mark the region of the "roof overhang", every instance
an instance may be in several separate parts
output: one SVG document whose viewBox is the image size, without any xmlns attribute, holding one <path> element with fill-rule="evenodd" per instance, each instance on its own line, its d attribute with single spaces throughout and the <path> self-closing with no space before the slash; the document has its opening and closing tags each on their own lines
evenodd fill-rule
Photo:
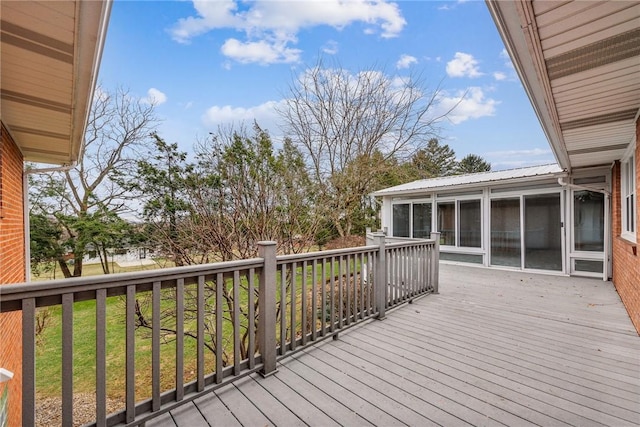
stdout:
<svg viewBox="0 0 640 427">
<path fill-rule="evenodd" d="M 635 125 L 640 109 L 640 3 L 636 1 L 607 1 L 603 2 L 526 0 L 505 1 L 487 0 L 488 7 L 560 166 L 566 170 L 608 164 L 622 157 L 635 136 Z"/>
<path fill-rule="evenodd" d="M 1 47 L 0 118 L 9 131 L 27 161 L 57 164 L 70 164 L 81 158 L 84 141 L 84 135 L 96 80 L 110 13 L 111 0 L 87 1 L 72 0 L 68 1 L 2 1 L 0 13 Z"/>
</svg>

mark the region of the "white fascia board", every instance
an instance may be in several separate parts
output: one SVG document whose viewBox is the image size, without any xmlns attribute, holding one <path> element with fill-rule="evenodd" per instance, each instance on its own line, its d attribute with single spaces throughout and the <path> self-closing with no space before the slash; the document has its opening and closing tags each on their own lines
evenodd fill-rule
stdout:
<svg viewBox="0 0 640 427">
<path fill-rule="evenodd" d="M 533 107 L 558 164 L 564 169 L 570 171 L 571 167 L 569 156 L 564 141 L 547 73 L 531 3 L 523 0 L 511 1 L 486 0 L 487 6 Z"/>
</svg>

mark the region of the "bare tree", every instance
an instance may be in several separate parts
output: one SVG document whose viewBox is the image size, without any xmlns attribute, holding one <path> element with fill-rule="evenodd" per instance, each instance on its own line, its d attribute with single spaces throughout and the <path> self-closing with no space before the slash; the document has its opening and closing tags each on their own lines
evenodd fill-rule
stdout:
<svg viewBox="0 0 640 427">
<path fill-rule="evenodd" d="M 249 258 L 257 256 L 257 242 L 263 240 L 277 240 L 279 253 L 295 253 L 308 250 L 313 242 L 320 218 L 314 211 L 314 188 L 308 176 L 301 153 L 287 140 L 280 150 L 274 149 L 268 133 L 255 124 L 252 132 L 245 129 L 221 128 L 217 133 L 197 147 L 197 164 L 184 164 L 185 153 L 180 153 L 176 144 L 168 144 L 156 137 L 156 156 L 152 161 L 140 160 L 136 179 L 138 190 L 144 190 L 145 210 L 152 241 L 185 264 Z M 223 366 L 233 360 L 233 349 L 225 342 L 217 342 L 215 316 L 222 316 L 227 325 L 240 325 L 240 353 L 242 358 L 255 349 L 249 347 L 249 322 L 258 322 L 258 297 L 254 301 L 254 318 L 249 317 L 248 286 L 248 272 L 242 272 L 240 287 L 240 300 L 234 299 L 233 280 L 226 276 L 221 280 L 222 295 L 216 293 L 219 277 L 204 282 L 204 293 L 206 320 L 204 325 L 205 347 L 213 352 L 220 345 Z M 193 324 L 197 318 L 197 294 L 188 286 L 184 298 L 184 324 Z M 161 312 L 162 336 L 168 341 L 176 337 L 176 311 L 172 308 Z M 140 298 L 137 308 L 138 328 L 151 329 L 149 298 Z M 168 301 L 175 301 L 175 291 L 167 290 L 162 297 Z M 222 312 L 217 312 L 216 297 L 222 300 Z M 184 336 L 195 338 L 195 331 L 184 330 Z"/>
<path fill-rule="evenodd" d="M 188 191 L 192 208 L 194 225 L 201 227 L 195 236 L 202 237 L 217 249 L 222 260 L 257 256 L 257 242 L 261 240 L 277 240 L 280 253 L 297 253 L 308 249 L 318 228 L 320 218 L 315 213 L 315 189 L 309 177 L 301 154 L 289 141 L 285 141 L 281 149 L 276 150 L 267 131 L 254 124 L 253 134 L 244 129 L 222 129 L 198 147 L 198 166 L 193 180 Z"/>
<path fill-rule="evenodd" d="M 382 71 L 363 71 L 353 74 L 341 67 L 325 68 L 320 61 L 316 66 L 305 71 L 290 85 L 285 104 L 279 111 L 287 134 L 306 156 L 314 180 L 322 186 L 322 199 L 319 204 L 327 208 L 324 213 L 333 223 L 341 236 L 351 234 L 353 212 L 360 208 L 363 198 L 377 187 L 376 176 L 383 174 L 386 161 L 393 158 L 407 158 L 438 134 L 437 124 L 445 115 L 434 115 L 439 89 L 429 92 L 424 87 L 419 77 L 390 77 Z M 377 156 L 377 164 L 371 164 Z"/>
<path fill-rule="evenodd" d="M 97 251 L 105 252 L 106 245 L 113 244 L 120 238 L 128 234 L 124 222 L 116 216 L 130 208 L 127 204 L 126 191 L 118 182 L 133 170 L 141 147 L 148 143 L 150 134 L 158 123 L 154 111 L 154 105 L 132 96 L 128 91 L 121 88 L 112 93 L 98 87 L 95 92 L 86 130 L 84 156 L 78 164 L 65 172 L 57 172 L 35 175 L 31 183 L 30 195 L 33 213 L 43 214 L 54 219 L 63 230 L 61 245 L 70 249 L 73 254 L 73 272 L 66 258 L 61 255 L 57 260 L 65 276 L 82 276 L 82 260 L 88 245 L 93 245 Z M 109 272 L 107 261 L 102 263 L 105 274 Z M 104 227 L 110 221 L 115 227 Z"/>
</svg>

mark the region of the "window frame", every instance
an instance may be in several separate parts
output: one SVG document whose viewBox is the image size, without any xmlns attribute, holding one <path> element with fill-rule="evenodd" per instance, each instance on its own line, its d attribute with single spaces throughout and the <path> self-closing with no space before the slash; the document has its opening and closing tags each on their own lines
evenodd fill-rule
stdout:
<svg viewBox="0 0 640 427">
<path fill-rule="evenodd" d="M 432 210 L 432 217 L 435 217 L 435 225 L 434 230 L 440 232 L 438 215 L 439 211 L 438 206 L 441 204 L 453 203 L 454 207 L 455 245 L 444 245 L 441 237 L 441 246 L 451 249 L 454 248 L 467 251 L 481 251 L 485 250 L 484 235 L 484 195 L 472 194 L 474 195 L 463 195 L 455 197 L 450 197 L 436 198 L 434 207 Z M 479 208 L 480 220 L 479 224 L 480 228 L 480 246 L 464 246 L 460 245 L 460 202 L 464 202 L 467 201 L 479 201 Z"/>
<path fill-rule="evenodd" d="M 620 181 L 621 185 L 620 192 L 621 220 L 621 237 L 631 242 L 635 243 L 637 234 L 637 202 L 636 161 L 637 161 L 635 153 L 636 141 L 634 141 L 629 148 L 621 160 L 620 177 Z"/>
<path fill-rule="evenodd" d="M 392 201 L 391 206 L 391 217 L 390 226 L 391 224 L 390 236 L 402 238 L 414 239 L 414 205 L 423 204 L 431 205 L 430 219 L 431 231 L 434 231 L 434 202 L 432 198 L 422 198 L 418 199 L 401 199 Z M 394 205 L 409 205 L 409 229 L 408 231 L 409 237 L 401 236 L 396 236 L 396 231 L 394 225 Z M 428 240 L 431 236 L 423 238 Z"/>
</svg>

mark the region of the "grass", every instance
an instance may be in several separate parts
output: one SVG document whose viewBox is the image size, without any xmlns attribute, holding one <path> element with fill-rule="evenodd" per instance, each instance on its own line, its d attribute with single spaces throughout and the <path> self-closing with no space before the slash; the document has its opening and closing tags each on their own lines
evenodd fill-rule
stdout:
<svg viewBox="0 0 640 427">
<path fill-rule="evenodd" d="M 95 300 L 74 303 L 74 359 L 74 392 L 95 393 Z M 61 391 L 62 341 L 61 306 L 49 307 L 50 322 L 39 337 L 36 359 L 36 389 L 41 397 L 59 396 Z M 125 304 L 124 296 L 107 298 L 107 393 L 110 398 L 123 399 L 125 391 L 125 357 L 126 351 Z M 151 393 L 151 363 L 152 353 L 151 334 L 149 329 L 137 328 L 135 344 L 136 400 L 149 397 Z M 167 334 L 161 346 L 161 391 L 175 388 L 175 336 Z M 192 381 L 196 375 L 196 339 L 184 337 L 184 382 Z M 287 330 L 288 339 L 301 332 L 302 306 L 302 266 L 298 263 L 296 275 L 296 331 Z M 322 269 L 320 263 L 314 280 L 310 263 L 306 272 L 308 298 L 312 288 L 311 283 L 325 283 L 327 278 L 338 273 L 337 262 L 333 266 L 327 261 L 326 277 L 322 278 Z M 225 320 L 223 324 L 223 340 L 231 362 L 233 357 L 233 326 L 229 318 L 228 308 L 225 303 Z M 160 310 L 166 314 L 176 307 L 172 289 L 164 289 Z M 142 310 L 149 323 L 152 317 L 150 300 L 151 292 L 137 294 Z M 207 314 L 205 321 L 215 323 L 215 295 L 206 300 Z M 205 373 L 215 372 L 215 354 L 205 349 Z M 246 310 L 248 302 L 247 280 L 245 276 L 240 287 L 240 305 Z M 291 295 L 290 290 L 282 303 L 290 326 Z M 88 265 L 83 273 L 87 275 L 103 273 L 100 266 Z M 175 319 L 165 317 L 162 327 L 175 328 Z M 196 332 L 195 320 L 186 319 L 184 328 Z M 248 318 L 241 316 L 241 332 L 247 329 Z M 278 273 L 277 299 L 281 300 L 280 273 Z M 351 261 L 350 269 L 352 273 L 361 268 Z M 229 279 L 225 283 L 230 292 L 233 285 Z M 146 268 L 135 267 L 121 270 L 132 271 Z M 185 291 L 191 290 L 195 294 L 194 286 L 187 286 Z M 280 329 L 279 325 L 276 329 L 279 340 Z M 346 271 L 343 264 L 342 274 Z"/>
<path fill-rule="evenodd" d="M 153 265 L 142 265 L 130 267 L 120 267 L 117 262 L 110 262 L 109 264 L 111 273 L 121 273 L 148 270 L 152 270 L 162 268 L 172 267 L 174 266 L 173 262 L 163 259 L 157 259 Z M 48 270 L 39 275 L 32 275 L 31 281 L 39 281 L 61 279 L 65 278 L 57 262 L 55 263 L 51 263 Z M 90 264 L 83 264 L 82 277 L 89 276 L 104 275 L 101 264 L 97 263 L 92 263 Z M 73 265 L 69 267 L 73 272 Z"/>
</svg>

